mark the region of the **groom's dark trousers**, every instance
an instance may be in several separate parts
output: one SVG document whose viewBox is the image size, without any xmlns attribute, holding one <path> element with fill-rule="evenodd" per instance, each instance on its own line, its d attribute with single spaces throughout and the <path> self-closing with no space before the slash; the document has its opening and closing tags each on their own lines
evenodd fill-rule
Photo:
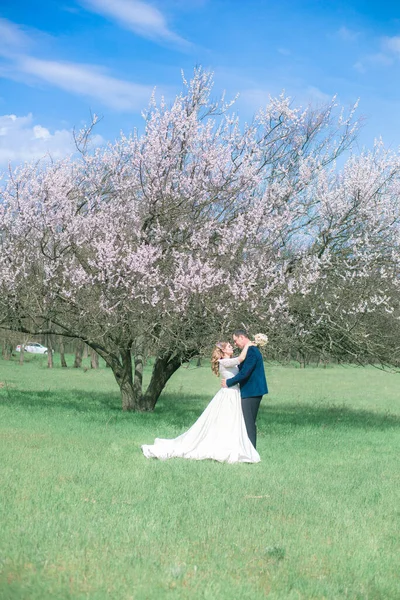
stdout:
<svg viewBox="0 0 400 600">
<path fill-rule="evenodd" d="M 242 410 L 244 419 L 247 431 L 248 436 L 255 449 L 256 447 L 256 440 L 257 436 L 256 429 L 256 420 L 259 408 L 261 402 L 262 396 L 257 396 L 255 397 L 241 398 Z"/>
</svg>

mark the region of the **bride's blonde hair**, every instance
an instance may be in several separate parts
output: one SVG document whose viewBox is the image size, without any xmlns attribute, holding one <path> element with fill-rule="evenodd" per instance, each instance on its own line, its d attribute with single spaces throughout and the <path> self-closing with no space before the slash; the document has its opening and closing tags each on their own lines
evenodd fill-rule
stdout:
<svg viewBox="0 0 400 600">
<path fill-rule="evenodd" d="M 228 342 L 217 342 L 213 350 L 211 360 L 211 369 L 214 374 L 218 376 L 219 376 L 219 361 L 222 357 L 223 359 L 224 351 L 224 350 Z"/>
</svg>

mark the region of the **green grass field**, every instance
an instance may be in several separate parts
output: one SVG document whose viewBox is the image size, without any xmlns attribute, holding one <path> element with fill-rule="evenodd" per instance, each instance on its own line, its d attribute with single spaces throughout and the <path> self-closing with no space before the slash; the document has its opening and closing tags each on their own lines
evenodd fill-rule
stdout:
<svg viewBox="0 0 400 600">
<path fill-rule="evenodd" d="M 121 412 L 118 390 L 109 369 L 89 370 L 60 369 L 47 370 L 45 357 L 30 357 L 21 368 L 15 361 L 0 361 L 0 600 L 107 600 L 207 599 L 211 600 L 306 599 L 355 599 L 384 600 L 400 598 L 399 533 L 400 374 L 389 374 L 370 368 L 339 367 L 299 369 L 267 364 L 267 376 L 271 392 L 263 401 L 258 417 L 260 464 L 231 465 L 178 459 L 162 462 L 144 459 L 139 445 L 152 442 L 155 436 L 174 437 L 188 429 L 220 386 L 208 367 L 180 369 L 171 380 L 153 414 L 125 414 Z"/>
</svg>

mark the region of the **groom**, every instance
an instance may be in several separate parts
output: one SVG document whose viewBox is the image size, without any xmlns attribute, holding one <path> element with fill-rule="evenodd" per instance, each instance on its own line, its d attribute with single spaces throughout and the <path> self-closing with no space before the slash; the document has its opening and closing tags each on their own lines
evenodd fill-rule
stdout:
<svg viewBox="0 0 400 600">
<path fill-rule="evenodd" d="M 249 346 L 246 358 L 238 367 L 240 372 L 235 376 L 226 380 L 222 380 L 222 387 L 231 387 L 236 384 L 240 384 L 242 410 L 249 439 L 256 449 L 256 420 L 262 396 L 268 392 L 262 356 L 260 350 L 255 346 Z M 234 330 L 233 339 L 237 347 L 241 349 L 250 342 L 246 330 Z"/>
</svg>

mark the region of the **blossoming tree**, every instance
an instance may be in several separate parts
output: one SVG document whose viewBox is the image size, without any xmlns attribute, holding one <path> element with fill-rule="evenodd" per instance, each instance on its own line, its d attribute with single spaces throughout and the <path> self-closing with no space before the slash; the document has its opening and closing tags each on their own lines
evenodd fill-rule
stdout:
<svg viewBox="0 0 400 600">
<path fill-rule="evenodd" d="M 303 328 L 303 337 L 312 346 L 331 356 L 342 357 L 346 355 L 359 362 L 372 361 L 385 364 L 398 364 L 400 353 L 399 337 L 400 333 L 400 271 L 399 267 L 400 249 L 400 160 L 398 154 L 387 151 L 380 140 L 372 150 L 349 158 L 341 173 L 321 173 L 307 190 L 307 195 L 318 199 L 310 239 L 310 253 L 325 258 L 321 274 L 307 300 L 306 321 Z"/>
<path fill-rule="evenodd" d="M 199 68 L 170 107 L 151 98 L 143 135 L 122 136 L 115 143 L 73 159 L 21 166 L 11 173 L 0 193 L 0 321 L 3 327 L 30 333 L 52 332 L 85 340 L 110 366 L 120 387 L 123 410 L 152 410 L 167 381 L 181 364 L 238 323 L 253 323 L 264 329 L 293 321 L 289 298 L 321 293 L 328 303 L 327 281 L 365 281 L 366 273 L 394 285 L 397 280 L 392 266 L 398 247 L 398 206 L 394 198 L 398 184 L 399 158 L 383 156 L 381 165 L 370 155 L 349 161 L 340 177 L 330 165 L 352 143 L 358 129 L 352 113 L 334 119 L 335 101 L 320 110 L 292 108 L 288 98 L 271 99 L 250 124 L 241 126 L 229 103 L 211 101 L 212 76 Z M 150 349 L 155 358 L 150 384 L 143 389 L 143 357 Z M 388 241 L 384 264 L 380 265 L 378 254 L 382 238 Z M 373 307 L 377 285 L 367 293 L 366 304 Z M 314 326 L 320 326 L 321 310 L 315 313 Z M 360 312 L 362 306 L 355 303 L 352 310 Z"/>
</svg>

